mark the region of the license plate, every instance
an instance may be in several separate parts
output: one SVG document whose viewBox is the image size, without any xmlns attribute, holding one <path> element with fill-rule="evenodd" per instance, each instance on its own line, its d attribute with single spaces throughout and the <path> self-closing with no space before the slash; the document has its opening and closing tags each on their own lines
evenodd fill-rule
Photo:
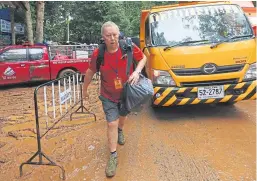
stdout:
<svg viewBox="0 0 257 181">
<path fill-rule="evenodd" d="M 224 96 L 224 86 L 222 85 L 220 86 L 215 86 L 199 87 L 198 89 L 197 96 L 198 94 L 198 99 L 203 99 L 218 98 L 223 98 Z"/>
</svg>

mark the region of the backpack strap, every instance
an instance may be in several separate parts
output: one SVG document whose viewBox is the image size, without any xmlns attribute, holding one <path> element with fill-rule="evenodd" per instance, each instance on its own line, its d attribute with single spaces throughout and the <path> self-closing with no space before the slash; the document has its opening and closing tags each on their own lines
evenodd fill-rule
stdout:
<svg viewBox="0 0 257 181">
<path fill-rule="evenodd" d="M 132 66 L 133 58 L 133 47 L 131 38 L 127 38 L 124 40 L 120 40 L 119 43 L 122 53 L 122 56 L 127 56 L 127 60 L 126 75 L 129 76 L 130 70 L 131 64 Z"/>
<path fill-rule="evenodd" d="M 104 54 L 106 47 L 107 46 L 103 43 L 99 45 L 99 50 L 96 62 L 96 69 L 98 73 L 100 70 L 100 66 L 103 65 L 104 65 Z"/>
<path fill-rule="evenodd" d="M 127 48 L 125 47 L 127 47 L 126 42 L 126 41 L 122 39 L 123 40 L 119 40 L 119 46 L 122 52 L 122 56 L 126 56 L 126 54 Z"/>
</svg>

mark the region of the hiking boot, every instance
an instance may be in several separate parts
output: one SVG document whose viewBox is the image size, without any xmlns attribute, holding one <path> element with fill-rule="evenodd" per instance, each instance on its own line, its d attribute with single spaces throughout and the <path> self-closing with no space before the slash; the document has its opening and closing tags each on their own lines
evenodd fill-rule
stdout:
<svg viewBox="0 0 257 181">
<path fill-rule="evenodd" d="M 109 177 L 113 177 L 115 175 L 117 166 L 117 155 L 115 156 L 111 154 L 108 162 L 107 163 L 105 173 L 106 171 L 106 176 Z"/>
<path fill-rule="evenodd" d="M 125 138 L 123 132 L 124 131 L 119 131 L 118 129 L 118 144 L 123 145 L 125 144 Z"/>
</svg>

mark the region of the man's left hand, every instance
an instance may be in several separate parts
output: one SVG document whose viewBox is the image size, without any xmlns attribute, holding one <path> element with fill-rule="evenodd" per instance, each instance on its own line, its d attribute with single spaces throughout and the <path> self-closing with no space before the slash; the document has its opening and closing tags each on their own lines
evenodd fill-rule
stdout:
<svg viewBox="0 0 257 181">
<path fill-rule="evenodd" d="M 132 85 L 134 85 L 138 82 L 139 78 L 139 72 L 135 71 L 130 75 L 130 76 L 128 80 L 128 82 Z"/>
</svg>

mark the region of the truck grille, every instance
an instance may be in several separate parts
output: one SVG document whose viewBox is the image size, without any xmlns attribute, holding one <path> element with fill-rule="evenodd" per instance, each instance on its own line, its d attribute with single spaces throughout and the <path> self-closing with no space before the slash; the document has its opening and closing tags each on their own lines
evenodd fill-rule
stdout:
<svg viewBox="0 0 257 181">
<path fill-rule="evenodd" d="M 201 75 L 205 75 L 207 74 L 203 73 L 201 68 L 193 68 L 191 69 L 172 69 L 172 70 L 176 75 L 181 76 L 186 76 Z M 244 66 L 244 64 L 239 64 L 241 65 L 237 65 L 221 66 L 217 66 L 217 71 L 214 73 L 212 74 L 228 73 L 233 72 L 237 72 L 242 70 Z"/>
<path fill-rule="evenodd" d="M 238 83 L 238 79 L 228 79 L 224 80 L 219 80 L 207 81 L 191 82 L 181 82 L 181 86 L 184 87 L 193 87 L 204 86 L 219 85 L 231 84 L 235 84 Z"/>
</svg>

